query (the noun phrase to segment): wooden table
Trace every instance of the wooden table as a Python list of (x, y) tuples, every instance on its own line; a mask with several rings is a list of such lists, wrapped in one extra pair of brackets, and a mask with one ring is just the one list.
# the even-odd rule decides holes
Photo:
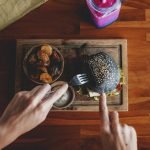
[[(120, 118), (121, 122), (134, 126), (137, 131), (138, 137), (138, 145), (140, 150), (150, 150), (150, 0), (126, 0), (122, 9), (119, 21), (104, 29), (96, 29), (89, 21), (88, 14), (85, 7), (85, 0), (61, 0), (57, 1), (51, 0), (48, 2), (12, 25), (0, 32), (0, 48), (1, 52), (0, 59), (0, 112), (2, 112), (10, 100), (10, 95), (12, 94), (13, 90), (15, 58), (15, 39), (28, 38), (63, 38), (67, 39), (71, 38), (80, 39), (86, 38), (87, 39), (96, 39), (123, 38), (128, 39), (129, 86), (129, 111), (120, 113)], [(84, 113), (68, 113), (66, 112), (62, 113), (56, 112), (58, 113), (50, 113), (48, 117), (44, 123), (32, 131), (19, 138), (15, 143), (6, 148), (6, 150), (22, 150), (26, 149), (31, 150), (35, 149), (46, 150), (52, 149), (53, 150), (80, 150), (78, 149), (93, 150), (100, 144), (98, 139), (99, 133), (99, 114), (90, 112)]]

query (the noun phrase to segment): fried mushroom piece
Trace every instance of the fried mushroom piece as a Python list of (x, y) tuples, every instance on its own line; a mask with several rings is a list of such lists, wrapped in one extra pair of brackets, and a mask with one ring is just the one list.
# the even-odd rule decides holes
[(40, 76), (40, 80), (45, 83), (51, 83), (52, 81), (52, 77), (47, 73), (42, 73)]
[(49, 62), (50, 62), (49, 56), (47, 54), (40, 50), (40, 51), (37, 52), (37, 54), (38, 58), (43, 62), (43, 64), (47, 63), (46, 64)]
[(43, 73), (48, 73), (48, 71), (46, 67), (44, 66), (39, 66), (37, 69)]
[(53, 51), (52, 47), (50, 45), (46, 44), (45, 44), (41, 47), (41, 51), (48, 55), (49, 56), (51, 56)]

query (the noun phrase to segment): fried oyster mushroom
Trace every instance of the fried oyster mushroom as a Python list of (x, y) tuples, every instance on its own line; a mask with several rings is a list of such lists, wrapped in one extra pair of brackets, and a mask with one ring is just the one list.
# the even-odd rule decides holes
[(42, 64), (40, 65), (49, 64), (50, 64), (50, 60), (48, 55), (42, 51), (41, 50), (37, 52), (37, 54), (38, 58), (42, 61), (38, 61)]
[(41, 45), (41, 51), (49, 56), (51, 56), (53, 51), (52, 47), (50, 45), (46, 44), (45, 43), (42, 47)]
[(40, 76), (40, 80), (45, 83), (51, 83), (52, 81), (52, 77), (47, 73), (42, 73)]
[(48, 71), (46, 67), (44, 66), (39, 66), (37, 69), (43, 73), (48, 73)]

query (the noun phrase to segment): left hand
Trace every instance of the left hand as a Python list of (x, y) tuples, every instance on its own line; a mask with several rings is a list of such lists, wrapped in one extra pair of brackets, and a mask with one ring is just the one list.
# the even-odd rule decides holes
[(68, 88), (68, 84), (65, 84), (58, 89), (57, 90), (57, 91), (45, 98), (47, 92), (51, 90), (51, 89), (50, 85), (46, 84), (47, 85), (39, 86), (35, 87), (33, 90), (29, 91), (23, 91), (16, 94), (6, 109), (2, 116), (0, 120), (0, 149), (4, 147), (12, 142), (21, 135), (29, 131), (34, 128), (46, 119), (47, 116), (54, 103), (65, 93)]

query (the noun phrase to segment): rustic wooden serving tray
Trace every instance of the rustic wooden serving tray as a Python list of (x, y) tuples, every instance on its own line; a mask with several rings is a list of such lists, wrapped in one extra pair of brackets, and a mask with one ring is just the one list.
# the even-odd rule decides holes
[[(127, 56), (127, 40), (121, 39), (92, 40), (78, 40), (50, 39), (41, 39), (37, 40), (33, 39), (26, 40), (24, 39), (20, 39), (22, 40), (17, 40), (16, 57), (16, 67), (15, 92), (17, 92), (21, 90), (29, 90), (35, 86), (37, 86), (35, 84), (28, 80), (23, 71), (23, 65), (22, 65), (24, 57), (27, 51), (33, 46), (39, 44), (49, 43), (49, 44), (53, 45), (59, 49), (63, 55), (65, 60), (65, 66), (64, 71), (62, 77), (58, 80), (65, 81), (69, 81), (72, 76), (78, 73), (82, 73), (79, 71), (82, 71), (78, 62), (79, 53), (86, 53), (89, 55), (97, 53), (100, 51), (103, 51), (107, 53), (112, 56), (118, 65), (123, 71), (125, 76), (125, 80), (126, 84), (124, 85), (122, 90), (119, 96), (108, 97), (107, 100), (109, 110), (126, 111), (128, 110), (128, 77)], [(76, 92), (76, 97), (72, 105), (68, 108), (62, 111), (98, 111), (99, 107), (99, 102), (94, 100), (93, 98), (89, 98), (85, 96), (81, 95)], [(81, 51), (81, 47), (86, 44), (86, 51)]]

